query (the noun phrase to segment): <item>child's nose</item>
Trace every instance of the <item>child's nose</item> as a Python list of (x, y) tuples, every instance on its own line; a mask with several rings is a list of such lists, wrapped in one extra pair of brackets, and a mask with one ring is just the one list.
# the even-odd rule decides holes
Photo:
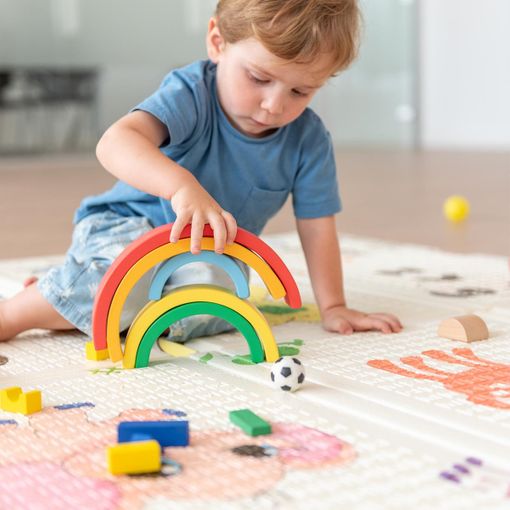
[(280, 115), (283, 111), (283, 101), (280, 95), (276, 93), (274, 94), (269, 94), (262, 99), (261, 108), (265, 110), (272, 115)]

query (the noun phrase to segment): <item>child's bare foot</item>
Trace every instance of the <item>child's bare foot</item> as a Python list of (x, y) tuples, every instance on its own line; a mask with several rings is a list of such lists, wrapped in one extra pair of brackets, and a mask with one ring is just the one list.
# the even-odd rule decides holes
[(8, 339), (8, 337), (6, 337), (4, 338), (5, 335), (4, 334), (6, 330), (6, 327), (4, 323), (5, 322), (3, 316), (3, 302), (0, 302), (0, 341), (2, 341)]
[(25, 280), (23, 283), (24, 288), (25, 288), (38, 281), (38, 278), (34, 276), (31, 276), (26, 279)]
[(0, 302), (0, 341), (7, 340), (26, 330), (37, 328), (55, 330), (70, 330), (76, 328), (60, 315), (44, 298), (40, 293), (36, 285), (31, 284), (11, 298), (4, 301)]

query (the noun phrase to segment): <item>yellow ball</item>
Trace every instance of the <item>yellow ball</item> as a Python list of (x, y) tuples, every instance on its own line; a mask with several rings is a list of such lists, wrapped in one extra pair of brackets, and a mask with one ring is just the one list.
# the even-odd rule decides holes
[(470, 209), (470, 205), (467, 199), (461, 196), (450, 196), (445, 200), (443, 207), (443, 213), (447, 219), (453, 222), (459, 222), (463, 220), (468, 216)]

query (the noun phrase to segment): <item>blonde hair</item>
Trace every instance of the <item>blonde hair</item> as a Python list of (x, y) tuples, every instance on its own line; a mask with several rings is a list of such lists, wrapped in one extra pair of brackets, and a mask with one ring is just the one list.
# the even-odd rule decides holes
[(332, 74), (347, 68), (357, 55), (361, 18), (357, 0), (219, 0), (215, 13), (220, 32), (227, 43), (234, 43), (253, 36), (264, 45), (266, 49), (278, 57), (289, 61), (309, 63), (322, 53), (330, 53)]

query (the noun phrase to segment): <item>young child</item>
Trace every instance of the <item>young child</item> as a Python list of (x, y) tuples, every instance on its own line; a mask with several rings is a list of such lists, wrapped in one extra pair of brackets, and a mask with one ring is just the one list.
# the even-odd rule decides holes
[[(191, 253), (199, 253), (204, 224), (209, 223), (214, 231), (215, 252), (222, 253), (226, 244), (233, 242), (238, 225), (258, 235), (291, 192), (297, 227), (325, 330), (348, 335), (354, 331), (379, 330), (385, 333), (401, 331), (401, 324), (395, 316), (383, 313), (364, 313), (348, 308), (343, 291), (341, 260), (334, 215), (341, 210), (331, 138), (319, 118), (306, 106), (331, 76), (346, 68), (356, 55), (360, 17), (356, 0), (219, 0), (215, 15), (209, 22), (206, 41), (209, 59), (170, 72), (156, 92), (111, 126), (97, 144), (97, 158), (120, 181), (104, 194), (85, 199), (76, 213), (73, 240), (63, 265), (50, 270), (40, 281), (32, 283), (14, 297), (0, 304), (0, 341), (32, 328), (61, 330), (77, 328), (90, 335), (93, 302), (98, 285), (111, 263), (128, 244), (156, 226), (174, 221), (170, 241), (175, 243), (186, 224), (191, 223)], [(180, 340), (227, 330), (229, 326), (221, 320), (195, 317), (173, 326), (169, 335)], [(185, 267), (175, 273), (169, 287), (196, 282), (214, 282), (227, 286), (215, 269), (202, 263), (200, 269)], [(127, 327), (147, 299), (147, 286), (142, 281), (130, 295), (122, 315), (121, 328)]]

